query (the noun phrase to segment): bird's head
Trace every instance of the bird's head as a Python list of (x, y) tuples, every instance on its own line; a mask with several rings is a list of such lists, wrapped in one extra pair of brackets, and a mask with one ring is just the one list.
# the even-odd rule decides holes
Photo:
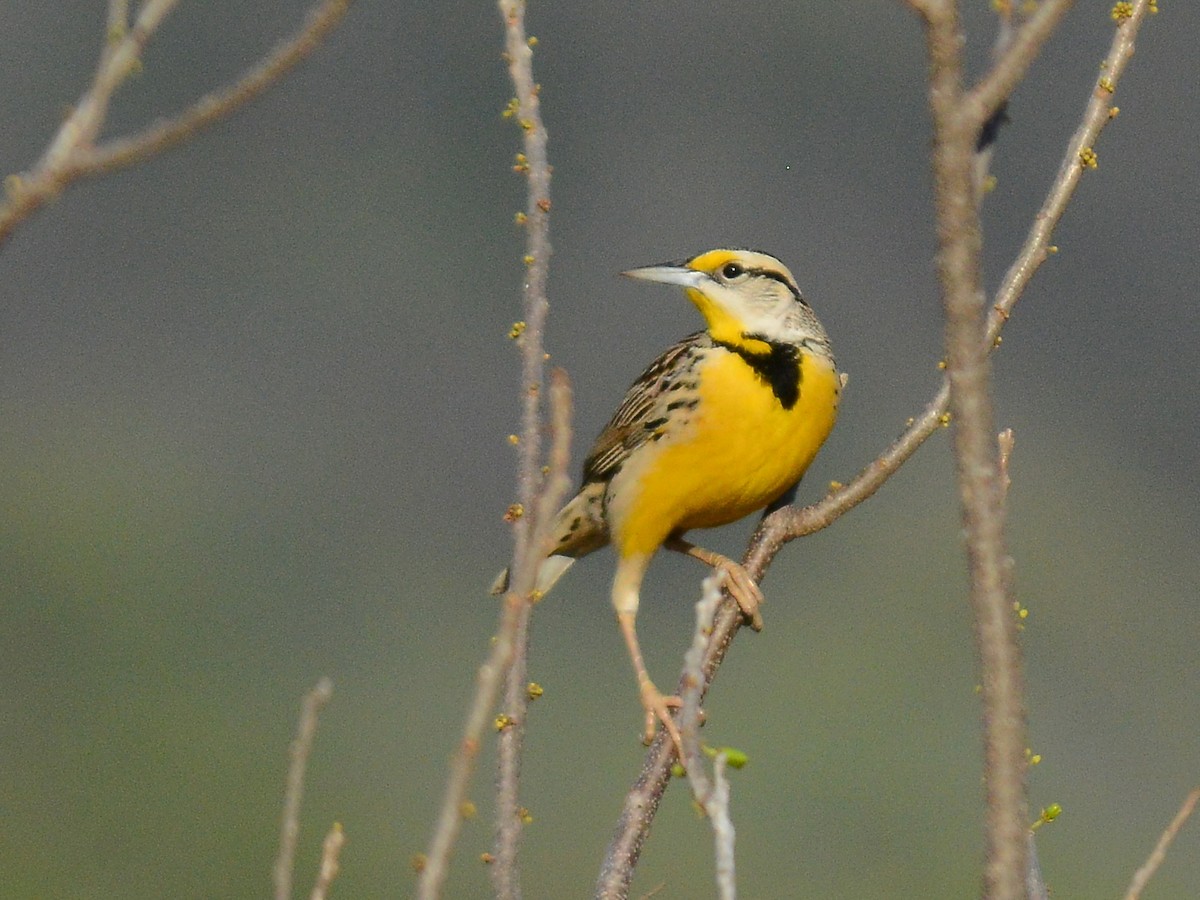
[(776, 258), (766, 253), (747, 250), (715, 249), (686, 260), (629, 270), (624, 275), (642, 280), (681, 285), (705, 318), (708, 330), (715, 340), (743, 347), (752, 352), (767, 352), (769, 343), (808, 344), (828, 348), (828, 337), (805, 300), (790, 271)]

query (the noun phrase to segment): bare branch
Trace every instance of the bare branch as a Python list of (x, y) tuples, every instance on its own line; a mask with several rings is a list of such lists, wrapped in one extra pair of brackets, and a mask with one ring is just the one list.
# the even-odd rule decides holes
[(309, 900), (325, 900), (333, 882), (340, 870), (340, 853), (345, 841), (344, 831), (340, 823), (335, 823), (327, 834), (322, 846), (322, 855), (316, 881), (312, 892)]
[(322, 678), (304, 700), (296, 736), (290, 748), (291, 762), (287, 777), (280, 838), (280, 847), (274, 870), (274, 900), (290, 900), (296, 850), (299, 832), (299, 817), (304, 788), (305, 773), (318, 722), (319, 713), (332, 697), (333, 685), (329, 678)]
[(549, 243), (550, 169), (547, 153), (547, 134), (540, 115), (539, 89), (532, 75), (532, 52), (524, 25), (524, 0), (499, 0), (499, 9), (505, 25), (505, 55), (516, 92), (516, 117), (523, 134), (523, 170), (528, 182), (524, 223), (527, 236), (527, 250), (524, 261), (527, 269), (524, 290), (525, 329), (519, 339), (522, 353), (522, 431), (519, 451), (518, 494), (525, 511), (531, 514), (518, 520), (515, 527), (516, 545), (512, 575), (516, 591), (526, 594), (533, 588), (539, 554), (528, 552), (535, 539), (534, 501), (541, 484), (541, 397), (544, 375), (544, 330), (548, 307), (546, 289), (551, 248)]
[[(473, 770), (487, 717), (496, 700), (501, 678), (509, 679), (508, 700), (516, 701), (511, 689), (524, 688), (526, 630), (531, 608), (531, 597), (546, 537), (538, 519), (548, 518), (543, 508), (557, 505), (540, 501), (541, 491), (559, 490), (566, 477), (554, 467), (568, 455), (566, 443), (556, 450), (549, 478), (542, 473), (541, 436), (541, 403), (545, 364), (543, 337), (548, 307), (546, 292), (549, 258), (550, 169), (547, 153), (547, 134), (540, 116), (539, 88), (533, 80), (531, 47), (524, 28), (524, 0), (499, 0), (498, 6), (505, 26), (505, 56), (516, 91), (515, 113), (523, 135), (523, 151), (518, 168), (528, 179), (528, 203), (523, 218), (527, 230), (526, 275), (523, 294), (524, 326), (519, 338), (522, 360), (522, 418), (518, 465), (518, 512), (514, 517), (514, 550), (497, 638), (487, 662), (481, 668), (460, 747), (453, 761), (437, 825), (421, 873), (417, 895), (425, 900), (439, 898), (461, 822), (460, 811)], [(502, 737), (511, 752), (502, 751), (500, 782), (506, 786), (497, 799), (498, 846), (492, 874), (498, 896), (517, 896), (516, 850), (519, 837), (517, 794), (520, 754), (519, 734)], [(555, 438), (564, 443), (569, 437), (569, 428), (557, 428)], [(557, 406), (555, 413), (569, 416), (569, 401)]]
[(1188, 795), (1174, 818), (1164, 831), (1154, 849), (1146, 861), (1135, 873), (1125, 896), (1125, 900), (1137, 900), (1163, 862), (1169, 848), (1194, 810), (1200, 798), (1200, 788), (1196, 788)]
[[(551, 248), (549, 243), (550, 169), (547, 153), (547, 133), (540, 115), (539, 89), (533, 78), (531, 43), (525, 29), (525, 0), (499, 0), (498, 7), (505, 26), (505, 55), (516, 94), (515, 116), (523, 134), (524, 173), (528, 179), (525, 217), (527, 277), (524, 292), (525, 330), (521, 337), (523, 414), (517, 491), (525, 514), (517, 523), (512, 570), (514, 588), (522, 597), (530, 598), (548, 538), (548, 530), (565, 491), (569, 441), (570, 392), (565, 376), (555, 379), (556, 469), (548, 479), (541, 470), (541, 395), (545, 371), (544, 330), (548, 307), (546, 289)], [(496, 816), (496, 843), (491, 874), (497, 896), (503, 900), (520, 897), (518, 851), (522, 828), (519, 798), (519, 779), (526, 706), (528, 627), (533, 602), (529, 599), (518, 624), (513, 656), (506, 672), (505, 709), (513, 720), (501, 735)]]
[(984, 874), (984, 896), (996, 900), (1025, 898), (1026, 853), (1025, 734), (1022, 672), (1016, 625), (1010, 609), (1010, 563), (1004, 541), (1004, 517), (991, 397), (989, 351), (985, 341), (987, 319), (981, 272), (982, 236), (975, 179), (975, 149), (985, 116), (973, 115), (964, 93), (961, 31), (956, 5), (948, 4), (925, 16), (927, 52), (930, 60), (929, 99), (933, 122), (933, 184), (939, 246), (937, 265), (943, 299), (947, 369), (953, 424), (953, 440), (963, 519), (970, 590), (979, 663), (983, 712), (986, 864)]
[(132, 136), (108, 141), (90, 151), (82, 151), (75, 155), (71, 165), (63, 174), (68, 179), (111, 172), (148, 158), (190, 138), (200, 130), (229, 115), (264, 92), (310, 54), (340, 21), (348, 10), (352, 0), (324, 0), (310, 12), (302, 29), (278, 46), (230, 87), (208, 94), (177, 116), (163, 120)]
[(179, 116), (160, 123), (132, 137), (111, 140), (96, 147), (95, 141), (102, 127), (114, 92), (138, 65), (144, 46), (178, 0), (145, 0), (131, 28), (127, 30), (128, 0), (109, 0), (106, 41), (91, 87), (80, 99), (33, 170), (9, 176), (5, 181), (7, 200), (0, 208), (0, 245), (5, 241), (20, 222), (51, 200), (76, 179), (104, 174), (146, 159), (183, 140), (257, 96), (311, 52), (343, 16), (351, 0), (324, 0), (314, 9), (301, 31), (248, 73), (232, 88), (207, 96)]
[[(147, 0), (137, 16), (133, 28), (118, 35), (108, 35), (105, 49), (89, 90), (82, 96), (39, 161), (38, 172), (58, 172), (65, 166), (69, 158), (81, 147), (90, 147), (103, 124), (112, 95), (137, 66), (144, 48), (156, 29), (175, 5), (178, 0)], [(25, 184), (26, 191), (32, 186)]]
[(714, 617), (722, 598), (718, 576), (712, 575), (703, 580), (701, 600), (696, 603), (696, 622), (692, 645), (686, 654), (682, 680), (680, 724), (684, 757), (681, 761), (685, 766), (694, 797), (709, 819), (713, 829), (718, 893), (721, 900), (733, 900), (736, 896), (736, 876), (734, 851), (735, 831), (729, 812), (729, 786), (724, 774), (727, 761), (726, 753), (720, 751), (715, 758), (713, 781), (708, 781), (698, 739), (701, 716), (700, 698), (704, 681), (703, 662)]

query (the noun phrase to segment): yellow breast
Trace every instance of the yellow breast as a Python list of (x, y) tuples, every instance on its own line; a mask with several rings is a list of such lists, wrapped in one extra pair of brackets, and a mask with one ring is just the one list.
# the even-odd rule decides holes
[(672, 533), (730, 523), (766, 506), (799, 480), (826, 439), (836, 419), (840, 382), (830, 359), (802, 354), (799, 400), (787, 410), (764, 380), (735, 353), (715, 350), (701, 365), (699, 373), (699, 402), (686, 426), (640, 449), (615, 478), (608, 513), (614, 544), (621, 555), (653, 552)]

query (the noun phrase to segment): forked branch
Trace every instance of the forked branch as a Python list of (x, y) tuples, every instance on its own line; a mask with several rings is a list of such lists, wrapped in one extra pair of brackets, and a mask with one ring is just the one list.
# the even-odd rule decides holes
[[(333, 685), (329, 678), (323, 678), (305, 697), (295, 739), (290, 748), (291, 761), (287, 777), (281, 827), (280, 846), (273, 873), (275, 900), (291, 900), (295, 858), (300, 826), (300, 811), (304, 788), (305, 774), (315, 735), (320, 712), (332, 697)], [(327, 877), (330, 882), (336, 873), (335, 865)], [(341, 835), (340, 826), (334, 825), (335, 830)], [(331, 851), (327, 848), (323, 856), (328, 856)]]
[(83, 94), (32, 171), (7, 176), (5, 180), (6, 201), (0, 207), (0, 246), (19, 224), (76, 180), (105, 174), (145, 160), (189, 138), (203, 128), (235, 111), (271, 86), (319, 45), (345, 14), (352, 0), (322, 0), (310, 13), (303, 27), (231, 86), (205, 96), (175, 117), (164, 119), (136, 134), (96, 144), (113, 94), (138, 67), (144, 47), (178, 0), (145, 0), (131, 27), (128, 22), (128, 0), (110, 0), (105, 44), (90, 88)]

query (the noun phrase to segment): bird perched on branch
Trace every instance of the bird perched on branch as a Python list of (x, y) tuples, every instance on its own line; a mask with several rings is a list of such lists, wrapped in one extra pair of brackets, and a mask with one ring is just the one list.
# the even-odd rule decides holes
[[(650, 560), (660, 547), (687, 554), (723, 573), (729, 591), (753, 626), (761, 629), (761, 592), (744, 568), (733, 560), (683, 540), (685, 531), (728, 524), (769, 505), (794, 489), (828, 435), (836, 419), (841, 383), (828, 337), (785, 265), (770, 254), (719, 248), (683, 261), (629, 270), (627, 277), (681, 286), (705, 319), (707, 329), (682, 339), (656, 359), (634, 383), (584, 461), (582, 487), (555, 518), (553, 551), (540, 566), (534, 591), (544, 596), (576, 559), (611, 543), (618, 557), (611, 598), (637, 677), (645, 718), (645, 741), (652, 740), (657, 720), (662, 722), (679, 750), (682, 741), (670, 710), (681, 705), (678, 697), (663, 695), (649, 678), (635, 628), (640, 588)], [(507, 586), (503, 573), (495, 592)]]

